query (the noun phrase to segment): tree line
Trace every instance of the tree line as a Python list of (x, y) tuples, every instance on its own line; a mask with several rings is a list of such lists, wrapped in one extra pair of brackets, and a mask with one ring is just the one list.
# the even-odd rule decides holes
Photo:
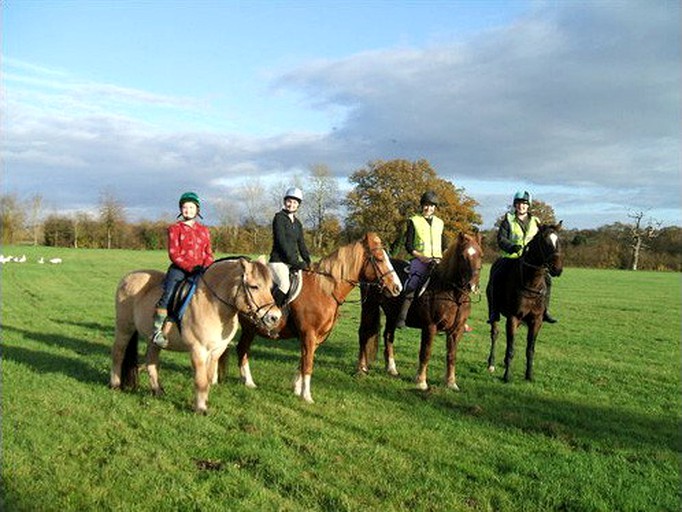
[[(496, 228), (480, 231), (481, 217), (476, 211), (477, 202), (454, 184), (441, 178), (426, 160), (376, 160), (354, 172), (349, 179), (354, 188), (342, 195), (330, 170), (324, 165), (313, 165), (306, 177), (298, 176), (294, 183), (304, 190), (304, 203), (300, 212), (305, 225), (308, 244), (315, 256), (324, 256), (339, 246), (357, 239), (367, 231), (377, 231), (393, 257), (404, 257), (403, 240), (407, 219), (418, 210), (419, 197), (424, 190), (434, 190), (441, 199), (437, 214), (445, 221), (445, 237), (453, 240), (458, 231), (482, 232), (486, 259), (489, 263), (497, 257)], [(42, 215), (42, 199), (38, 194), (23, 202), (10, 193), (0, 196), (0, 223), (3, 244), (27, 243), (57, 247), (156, 250), (166, 248), (166, 230), (173, 218), (128, 222), (123, 204), (110, 192), (102, 192), (96, 212)], [(593, 229), (563, 229), (565, 265), (583, 267), (682, 271), (682, 227), (663, 227), (640, 211), (629, 212), (632, 223), (616, 223)], [(281, 205), (282, 184), (265, 187), (257, 180), (251, 180), (240, 189), (243, 211), (237, 212), (233, 203), (211, 204), (219, 220), (209, 227), (215, 252), (230, 254), (268, 254), (271, 243), (271, 218)], [(554, 210), (548, 203), (535, 199), (530, 210), (544, 222), (553, 223), (557, 221)]]

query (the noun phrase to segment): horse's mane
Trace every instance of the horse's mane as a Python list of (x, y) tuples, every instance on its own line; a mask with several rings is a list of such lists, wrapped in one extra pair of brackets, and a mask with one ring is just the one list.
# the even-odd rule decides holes
[(331, 294), (334, 289), (336, 282), (346, 279), (350, 279), (349, 276), (353, 276), (358, 273), (357, 264), (363, 260), (357, 257), (357, 253), (363, 251), (362, 241), (357, 241), (348, 245), (340, 247), (335, 250), (329, 255), (323, 258), (316, 263), (312, 265), (312, 270), (320, 274), (330, 276), (334, 279), (317, 278), (321, 289), (325, 292)]

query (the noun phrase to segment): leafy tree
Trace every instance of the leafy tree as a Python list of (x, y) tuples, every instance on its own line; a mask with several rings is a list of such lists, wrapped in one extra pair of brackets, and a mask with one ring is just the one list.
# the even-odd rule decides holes
[(438, 194), (440, 202), (437, 214), (445, 223), (445, 237), (453, 241), (459, 231), (472, 231), (482, 222), (480, 216), (474, 209), (478, 203), (448, 181), (440, 178), (426, 159), (413, 162), (402, 160), (385, 161), (377, 160), (354, 172), (349, 179), (356, 187), (348, 193), (346, 203), (348, 210), (346, 225), (350, 237), (356, 238), (366, 231), (376, 231), (390, 247), (392, 253), (396, 254), (402, 250), (402, 245), (407, 219), (418, 211), (421, 194), (427, 190), (433, 190)]
[(538, 218), (542, 223), (547, 224), (556, 224), (557, 222), (556, 216), (553, 207), (549, 204), (541, 200), (533, 199), (531, 209), (530, 207), (530, 212)]
[(72, 219), (66, 216), (60, 215), (49, 215), (45, 221), (43, 227), (45, 242), (46, 246), (59, 247), (70, 247), (74, 246), (74, 223)]

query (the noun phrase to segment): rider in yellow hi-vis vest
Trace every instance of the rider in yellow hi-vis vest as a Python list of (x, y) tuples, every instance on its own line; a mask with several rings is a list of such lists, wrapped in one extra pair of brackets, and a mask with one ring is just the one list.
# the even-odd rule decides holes
[(422, 194), (420, 202), (421, 213), (410, 218), (407, 225), (405, 248), (411, 258), (409, 270), (409, 276), (404, 289), (404, 299), (397, 322), (396, 327), (402, 329), (405, 325), (405, 319), (410, 306), (414, 298), (415, 291), (421, 286), (428, 274), (428, 268), (431, 263), (440, 259), (444, 248), (443, 234), (444, 230), (444, 222), (434, 214), (439, 201), (434, 191), (428, 191)]
[[(496, 279), (505, 273), (503, 269), (513, 260), (521, 256), (526, 245), (537, 233), (540, 222), (537, 217), (528, 212), (531, 205), (531, 194), (526, 191), (518, 191), (514, 196), (513, 203), (514, 211), (506, 214), (500, 225), (497, 236), (497, 242), (501, 252), (500, 257), (492, 265), (489, 279), (492, 284), (492, 293), (494, 294)], [(557, 323), (556, 319), (551, 316), (548, 311), (551, 288), (551, 278), (547, 272), (545, 278), (547, 288), (546, 297), (546, 308), (543, 319), (546, 323)], [(500, 320), (500, 312), (489, 309), (489, 323)], [(489, 306), (492, 309), (492, 300), (488, 300)]]

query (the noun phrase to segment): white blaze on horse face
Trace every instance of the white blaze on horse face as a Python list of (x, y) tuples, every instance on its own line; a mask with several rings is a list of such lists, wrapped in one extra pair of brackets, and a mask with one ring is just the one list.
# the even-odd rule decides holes
[(392, 281), (393, 286), (398, 288), (398, 293), (402, 292), (402, 286), (401, 282), (397, 273), (392, 265), (390, 258), (387, 253), (385, 249), (382, 249), (383, 258), (386, 263), (390, 273)]
[(467, 250), (467, 254), (471, 257), (473, 257), (477, 252), (475, 248), (473, 247), (469, 247)]
[(552, 243), (554, 248), (556, 249), (557, 248), (558, 240), (559, 236), (555, 233), (550, 233), (549, 238)]

